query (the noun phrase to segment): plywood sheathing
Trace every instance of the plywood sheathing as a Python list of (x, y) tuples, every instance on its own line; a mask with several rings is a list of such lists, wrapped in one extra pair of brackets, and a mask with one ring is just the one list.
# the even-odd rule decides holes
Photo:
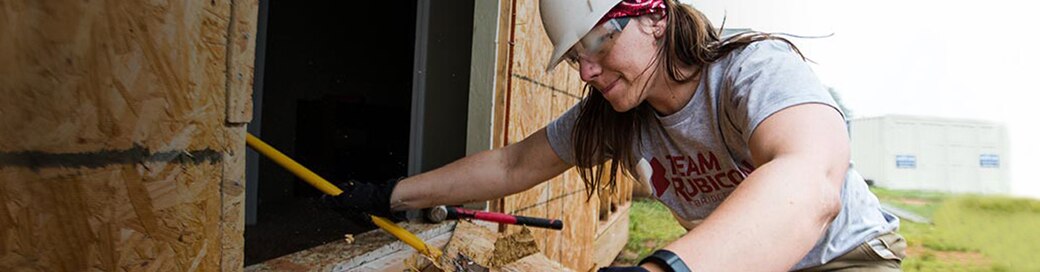
[(161, 271), (172, 270), (187, 270), (218, 266), (220, 260), (219, 221), (219, 188), (206, 184), (219, 184), (219, 165), (201, 165), (184, 169), (180, 165), (171, 164), (155, 171), (149, 171), (140, 166), (116, 166), (75, 171), (46, 169), (35, 172), (25, 169), (3, 169), (4, 217), (9, 216), (11, 224), (4, 224), (1, 268), (51, 271), (83, 271), (93, 269), (108, 271), (127, 270)]
[(258, 0), (231, 0), (231, 19), (228, 32), (229, 38), (227, 61), (228, 65), (227, 78), (227, 113), (226, 122), (234, 124), (248, 123), (252, 118), (252, 93), (254, 78), (254, 66), (258, 10), (259, 8)]
[(229, 126), (225, 131), (225, 139), (228, 144), (224, 155), (222, 179), (220, 183), (220, 193), (221, 213), (220, 220), (221, 267), (222, 271), (240, 271), (244, 264), (245, 193), (245, 171), (246, 149), (244, 139), (246, 135), (246, 126)]
[[(109, 1), (16, 1), (0, 1), (0, 85), (0, 179), (0, 266), (3, 270), (84, 271), (208, 271), (241, 269), (241, 185), (244, 126), (225, 123), (229, 97), (243, 95), (229, 91), (227, 70), (243, 70), (240, 92), (251, 90), (251, 70), (239, 66), (252, 64), (252, 50), (230, 50), (229, 31), (233, 5), (257, 5), (254, 1), (182, 1), (160, 2)], [(238, 31), (255, 33), (255, 19), (246, 19)], [(228, 62), (228, 53), (242, 56), (236, 62)], [(243, 18), (257, 15), (241, 12)]]
[(247, 132), (245, 124), (252, 120), (252, 99), (257, 23), (259, 0), (231, 0), (230, 16), (228, 27), (226, 86), (226, 123), (225, 138), (227, 145), (225, 153), (223, 179), (221, 183), (221, 219), (222, 271), (240, 271), (244, 265), (245, 191), (245, 180), (246, 152), (245, 140)]
[[(502, 1), (499, 37), (503, 42), (499, 46), (499, 66), (497, 75), (496, 102), (502, 101), (503, 105), (496, 105), (496, 116), (495, 123), (496, 139), (504, 139), (495, 146), (518, 142), (545, 126), (581, 100), (583, 84), (578, 74), (564, 64), (549, 72), (544, 70), (553, 47), (545, 35), (538, 10), (538, 2), (534, 0)], [(491, 202), (490, 209), (520, 215), (563, 219), (566, 227), (561, 231), (533, 229), (534, 235), (539, 242), (539, 248), (545, 256), (575, 270), (585, 271), (595, 267), (594, 256), (600, 251), (616, 254), (621, 248), (593, 248), (594, 241), (612, 225), (606, 223), (626, 200), (623, 196), (631, 193), (631, 186), (619, 186), (618, 191), (603, 197), (604, 214), (601, 221), (599, 195), (594, 195), (590, 201), (585, 193), (584, 185), (574, 169), (562, 175), (521, 193)], [(519, 228), (511, 226), (501, 229), (506, 233), (517, 232)], [(631, 181), (623, 179), (619, 184)], [(504, 106), (504, 112), (498, 111)], [(627, 228), (619, 231), (627, 232)]]

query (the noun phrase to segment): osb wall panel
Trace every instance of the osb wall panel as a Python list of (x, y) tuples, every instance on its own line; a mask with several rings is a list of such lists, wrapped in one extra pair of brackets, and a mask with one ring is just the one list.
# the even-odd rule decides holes
[(227, 114), (227, 123), (248, 123), (252, 118), (252, 107), (251, 98), (253, 83), (255, 53), (258, 6), (258, 0), (232, 0), (231, 19), (229, 30), (229, 40), (227, 61), (228, 65), (227, 80), (228, 99)]
[(245, 192), (245, 169), (246, 149), (244, 140), (246, 136), (246, 129), (243, 125), (236, 127), (229, 127), (226, 131), (225, 138), (227, 145), (224, 154), (222, 179), (220, 183), (221, 197), (221, 214), (220, 218), (221, 242), (221, 267), (223, 271), (240, 271), (244, 264)]
[(221, 234), (222, 256), (221, 267), (223, 271), (240, 271), (244, 263), (244, 252), (245, 204), (246, 128), (244, 124), (252, 120), (252, 94), (254, 78), (254, 69), (257, 20), (259, 5), (258, 0), (231, 0), (231, 11), (229, 23), (227, 50), (226, 94), (227, 100), (226, 113), (225, 147), (223, 169), (223, 179), (220, 184), (221, 192)]
[(122, 165), (80, 170), (58, 169), (46, 169), (35, 171), (28, 169), (4, 169), (1, 176), (4, 180), (2, 195), (4, 224), (2, 231), (3, 244), (0, 265), (6, 271), (25, 269), (39, 271), (189, 271), (201, 269), (215, 270), (219, 266), (221, 250), (219, 236), (220, 195), (218, 186), (220, 166), (207, 163), (189, 167), (168, 163), (164, 165), (153, 165), (154, 171), (147, 170), (145, 166)]
[[(230, 38), (233, 5), (245, 9), (236, 16), (256, 16), (254, 1), (63, 1), (0, 0), (0, 108), (0, 271), (22, 270), (53, 271), (205, 271), (241, 269), (241, 203), (244, 144), (244, 125), (227, 123), (229, 107), (250, 108), (249, 101), (238, 99), (229, 106), (230, 97), (248, 97), (251, 89), (253, 52), (250, 46), (230, 48), (232, 42), (246, 44), (254, 41)], [(255, 19), (244, 19), (236, 33), (255, 33)], [(242, 71), (242, 81), (230, 84), (228, 71)], [(235, 92), (228, 89), (231, 84), (238, 84)], [(230, 62), (229, 54), (240, 57)]]
[[(544, 69), (552, 50), (552, 46), (545, 35), (539, 14), (537, 0), (517, 0), (513, 1), (502, 1), (502, 21), (507, 28), (500, 28), (500, 40), (507, 41), (500, 44), (499, 61), (508, 61), (508, 66), (499, 66), (497, 94), (503, 96), (505, 111), (495, 125), (503, 124), (500, 131), (503, 144), (518, 142), (547, 125), (551, 121), (580, 101), (583, 85), (577, 72), (564, 65), (546, 73)], [(546, 256), (578, 271), (587, 271), (595, 265), (593, 261), (596, 251), (593, 246), (601, 227), (599, 216), (600, 196), (594, 195), (590, 200), (585, 193), (585, 188), (575, 169), (529, 190), (497, 201), (497, 205), (491, 205), (492, 209), (521, 215), (563, 219), (565, 227), (562, 231), (535, 229), (533, 233), (539, 242), (539, 247)], [(616, 196), (624, 194), (624, 187), (619, 187), (619, 191), (603, 199), (622, 199)], [(502, 230), (508, 233), (519, 231), (518, 227), (507, 227)]]
[[(559, 254), (559, 261), (567, 266), (577, 270), (587, 271), (592, 268), (593, 262), (592, 258), (595, 252), (594, 243), (597, 225), (597, 201), (587, 201), (587, 196), (583, 193), (564, 195), (553, 203), (560, 203), (562, 212), (560, 217), (567, 224), (561, 234)], [(570, 171), (563, 177), (571, 180), (578, 179), (576, 172)]]

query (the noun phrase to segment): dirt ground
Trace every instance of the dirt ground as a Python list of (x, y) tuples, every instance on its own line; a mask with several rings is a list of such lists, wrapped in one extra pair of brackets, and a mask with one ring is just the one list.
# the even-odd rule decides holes
[(937, 251), (929, 249), (919, 245), (907, 247), (907, 253), (908, 257), (914, 257), (921, 258), (929, 254), (933, 256), (938, 262), (964, 268), (971, 268), (988, 269), (993, 262), (981, 253), (977, 252), (949, 251)]

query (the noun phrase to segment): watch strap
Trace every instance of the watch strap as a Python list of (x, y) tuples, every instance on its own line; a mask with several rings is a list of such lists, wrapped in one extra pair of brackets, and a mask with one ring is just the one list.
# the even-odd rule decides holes
[(672, 272), (692, 272), (689, 268), (677, 254), (665, 249), (659, 249), (639, 262), (639, 266), (648, 262), (652, 262), (660, 266), (667, 271)]

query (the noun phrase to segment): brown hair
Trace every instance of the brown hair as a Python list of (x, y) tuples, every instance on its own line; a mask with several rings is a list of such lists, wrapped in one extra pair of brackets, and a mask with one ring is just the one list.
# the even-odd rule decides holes
[[(575, 151), (575, 162), (586, 189), (587, 196), (590, 197), (599, 189), (615, 190), (618, 168), (631, 177), (630, 169), (634, 169), (637, 159), (632, 148), (639, 141), (640, 133), (654, 117), (654, 110), (646, 101), (626, 112), (615, 112), (605, 97), (589, 83), (585, 87), (586, 98), (580, 102), (580, 108), (572, 135)], [(690, 74), (683, 74), (682, 67), (705, 67), (733, 51), (757, 41), (774, 39), (786, 42), (800, 55), (802, 54), (789, 40), (766, 33), (750, 31), (737, 34), (721, 40), (721, 27), (718, 33), (704, 14), (691, 6), (672, 0), (666, 0), (666, 31), (657, 55), (649, 66), (664, 67), (671, 79), (683, 83), (696, 79), (700, 75), (701, 68)], [(605, 183), (602, 178), (608, 166), (601, 164), (611, 158), (609, 165), (609, 178)], [(650, 69), (651, 77), (660, 69)]]

